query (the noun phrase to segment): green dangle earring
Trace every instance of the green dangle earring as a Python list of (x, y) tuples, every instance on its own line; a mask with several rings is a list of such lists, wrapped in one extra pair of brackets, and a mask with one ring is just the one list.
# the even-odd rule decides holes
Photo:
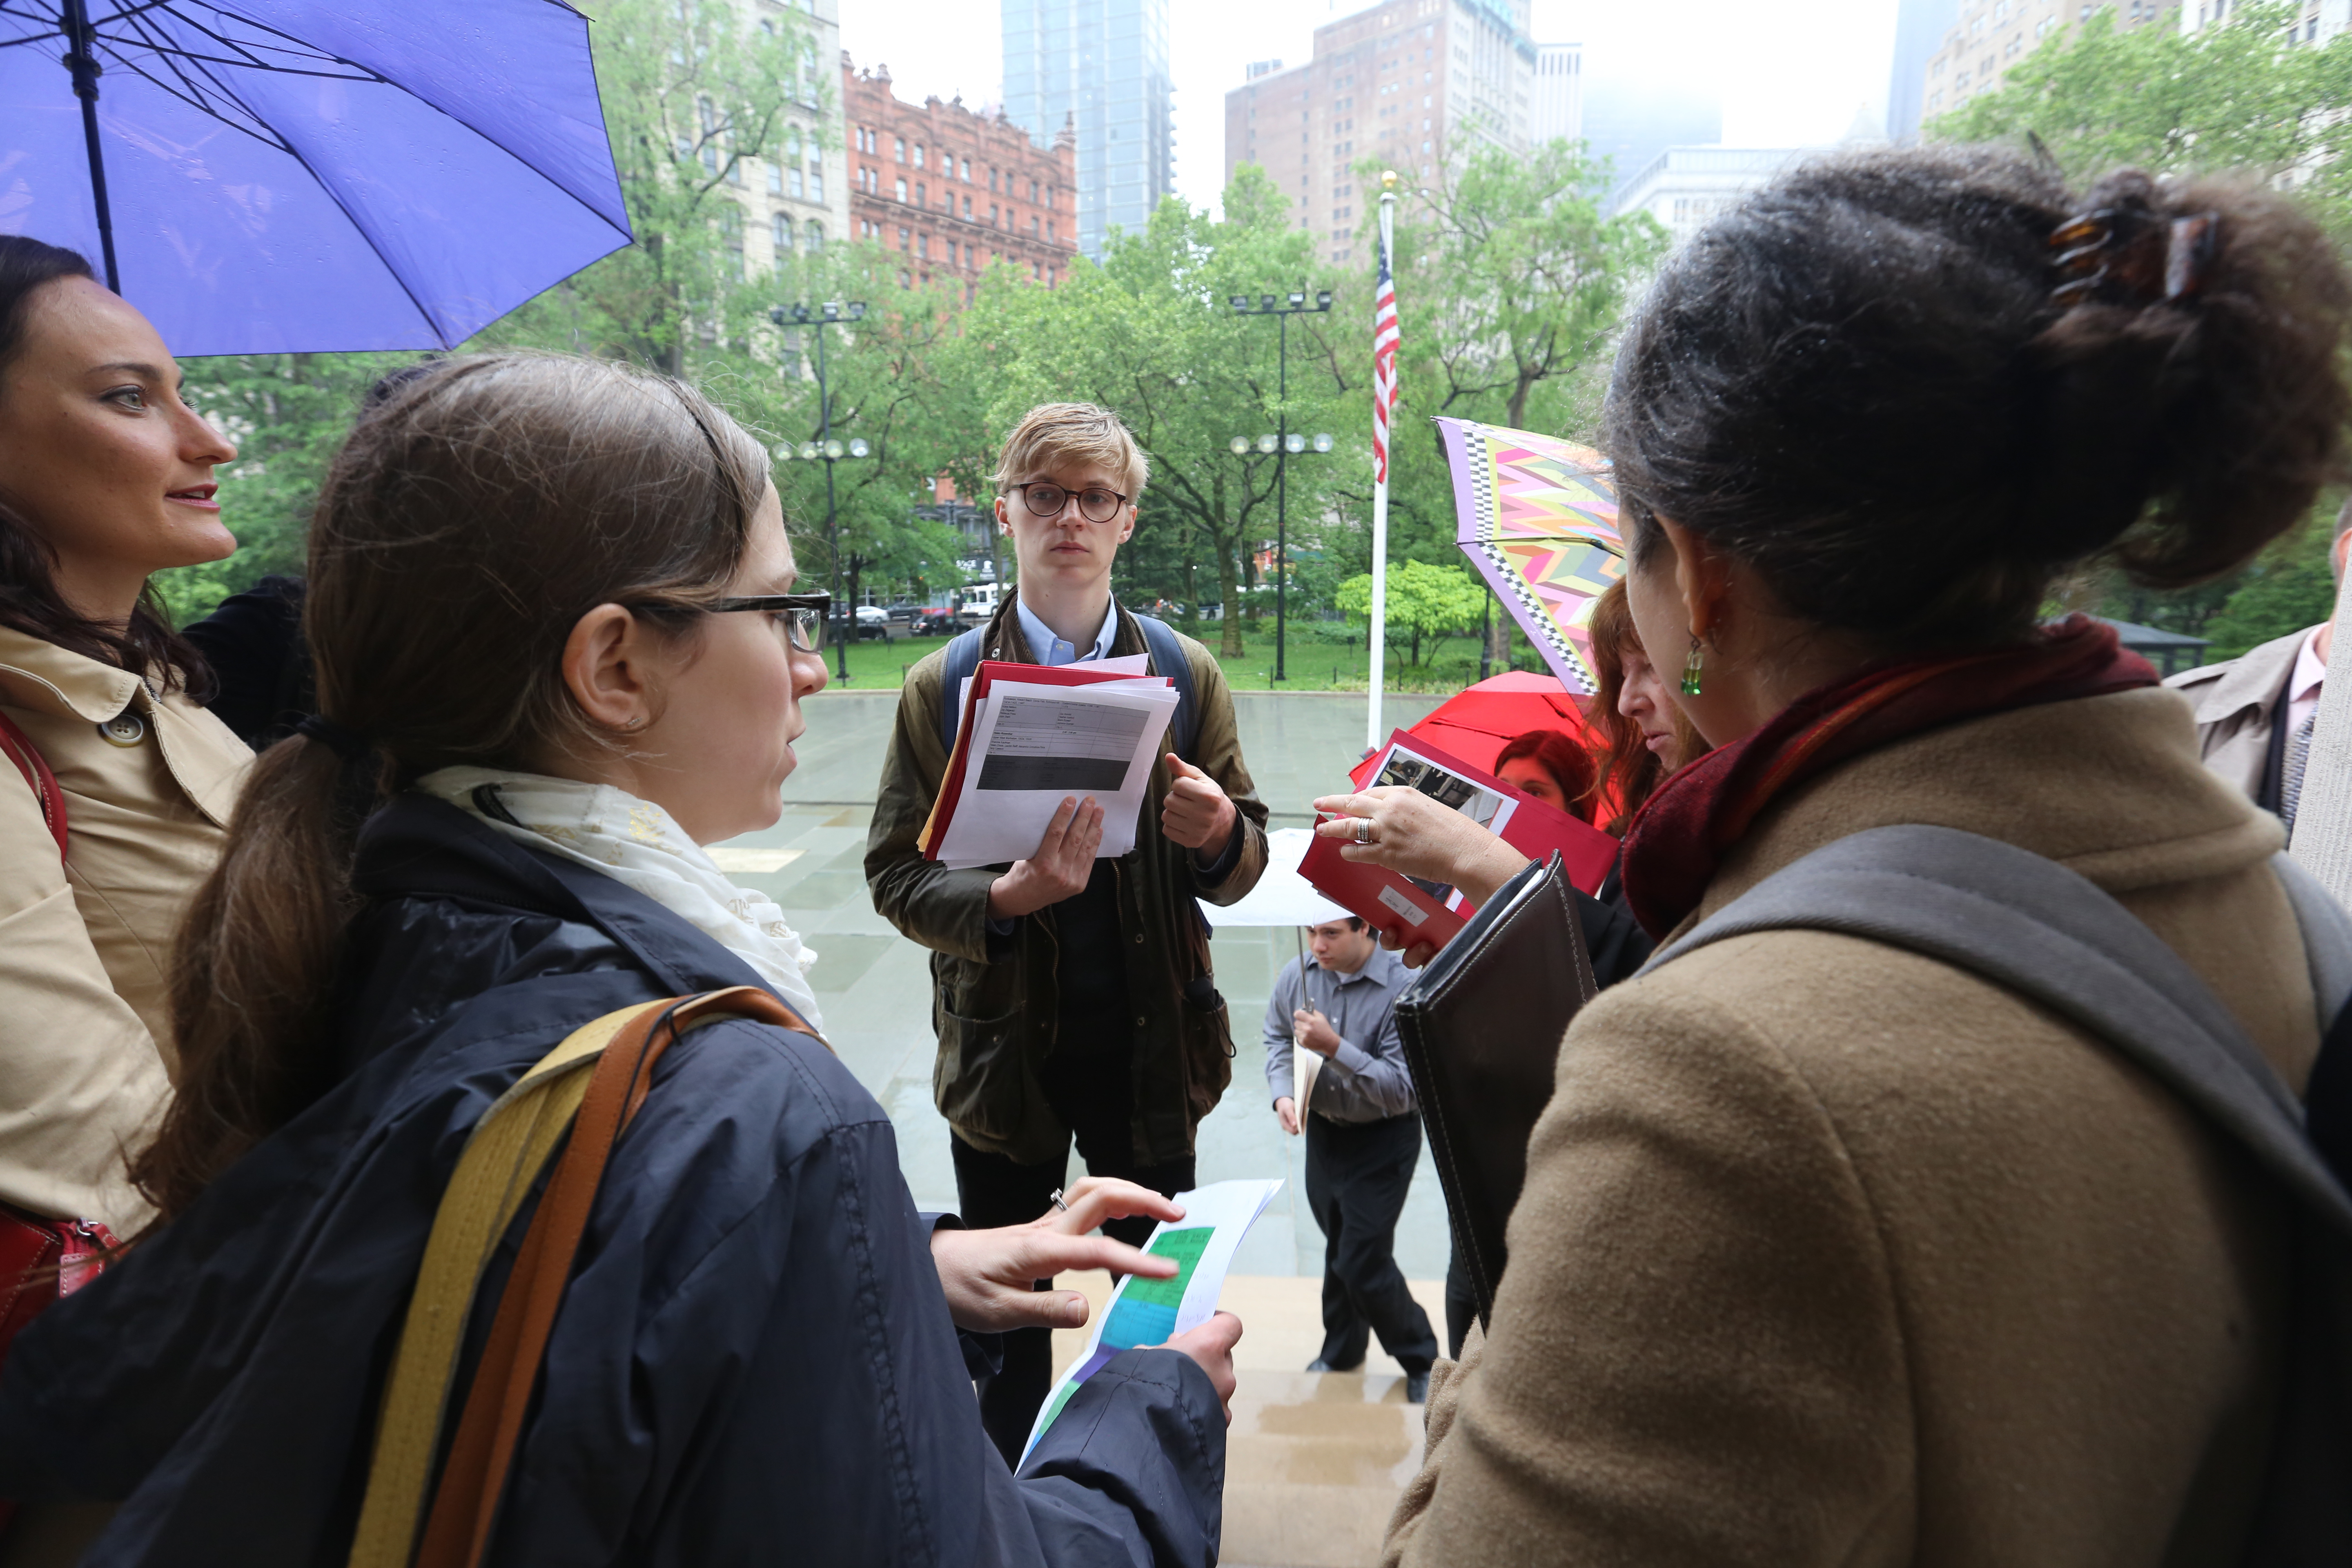
[(1696, 697), (1701, 695), (1702, 669), (1702, 655), (1700, 639), (1696, 636), (1692, 637), (1679, 690), (1684, 697)]

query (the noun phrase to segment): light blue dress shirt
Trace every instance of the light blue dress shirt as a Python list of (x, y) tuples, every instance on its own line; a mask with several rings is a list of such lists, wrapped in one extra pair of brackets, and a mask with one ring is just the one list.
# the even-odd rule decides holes
[(1018, 621), (1035, 662), (1047, 667), (1058, 667), (1108, 658), (1118, 626), (1115, 598), (1108, 606), (1102, 626), (1086, 651), (1058, 636), (1015, 595), (1014, 606)]

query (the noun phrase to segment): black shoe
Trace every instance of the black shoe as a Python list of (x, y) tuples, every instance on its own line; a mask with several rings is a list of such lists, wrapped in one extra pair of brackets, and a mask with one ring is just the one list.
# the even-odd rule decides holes
[(1429, 1373), (1425, 1371), (1416, 1372), (1407, 1372), (1405, 1379), (1406, 1403), (1417, 1405), (1426, 1405), (1429, 1386)]
[(1343, 1366), (1332, 1364), (1325, 1357), (1318, 1355), (1306, 1368), (1307, 1372), (1318, 1373), (1351, 1373), (1360, 1370), (1363, 1363), (1360, 1358), (1352, 1363)]

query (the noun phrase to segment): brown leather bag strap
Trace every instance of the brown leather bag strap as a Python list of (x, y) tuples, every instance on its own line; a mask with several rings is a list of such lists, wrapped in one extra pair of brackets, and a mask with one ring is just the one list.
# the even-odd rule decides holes
[(719, 1017), (737, 1016), (807, 1032), (805, 1022), (765, 990), (745, 985), (685, 998), (631, 1025), (606, 1047), (594, 1069), (570, 1138), (525, 1235), (469, 1391), (427, 1520), (416, 1568), (473, 1568), (482, 1560), (562, 1294), (610, 1152), (646, 1097), (655, 1063), (688, 1026)]

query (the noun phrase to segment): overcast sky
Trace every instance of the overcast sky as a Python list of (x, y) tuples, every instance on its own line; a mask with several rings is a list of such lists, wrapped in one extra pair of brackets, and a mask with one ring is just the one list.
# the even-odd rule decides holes
[[(1896, 0), (1789, 0), (1769, 7), (1741, 0), (1534, 0), (1534, 32), (1540, 42), (1584, 42), (1600, 70), (1605, 56), (1617, 68), (1647, 79), (1712, 79), (1723, 93), (1725, 143), (1748, 146), (1812, 146), (1839, 141), (1861, 110), (1883, 120)], [(1195, 206), (1214, 206), (1223, 181), (1222, 96), (1243, 80), (1246, 63), (1273, 57), (1295, 64), (1309, 58), (1316, 26), (1365, 6), (1358, 0), (1174, 0), (1171, 11), (1178, 191)], [(843, 41), (859, 67), (887, 63), (898, 97), (913, 101), (961, 93), (973, 108), (999, 98), (1001, 55), (996, 0), (843, 0)]]

